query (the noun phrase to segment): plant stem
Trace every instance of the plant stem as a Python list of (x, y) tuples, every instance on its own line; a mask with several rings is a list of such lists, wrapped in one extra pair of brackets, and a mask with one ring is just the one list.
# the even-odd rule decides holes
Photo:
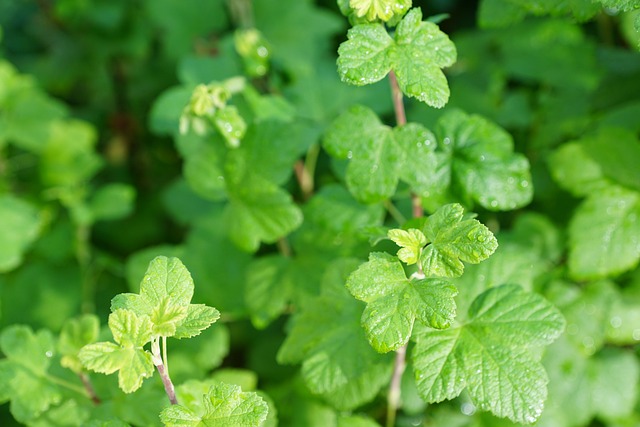
[(317, 143), (310, 147), (304, 162), (301, 160), (297, 161), (294, 167), (295, 174), (303, 196), (305, 201), (309, 199), (313, 194), (314, 186), (314, 177), (317, 161), (320, 151), (320, 147)]
[[(176, 398), (175, 389), (170, 377), (160, 350), (159, 338), (154, 338), (151, 343), (152, 360), (160, 376), (167, 395), (171, 404), (174, 405), (178, 403)], [(166, 350), (166, 342), (164, 341), (165, 345), (164, 350)], [(165, 351), (164, 355), (166, 359), (166, 351)]]
[[(402, 376), (406, 367), (406, 361), (407, 343), (397, 350), (394, 363), (394, 368), (389, 388), (388, 397), (386, 427), (393, 427), (395, 424), (396, 416), (400, 403), (401, 392), (400, 389)], [(403, 94), (399, 87), (396, 76), (393, 70), (389, 74), (389, 78), (397, 126), (404, 126), (407, 122), (403, 99)], [(412, 217), (417, 218), (422, 217), (424, 213), (420, 197), (412, 193), (411, 197), (412, 205)], [(418, 274), (423, 274), (419, 265), (419, 270)]]
[(392, 95), (393, 102), (397, 125), (402, 126), (406, 124), (407, 122), (403, 99), (403, 94), (399, 87), (396, 76), (393, 70), (389, 74), (389, 78), (391, 87)]
[(44, 377), (49, 381), (67, 389), (73, 391), (82, 395), (86, 397), (92, 398), (86, 389), (55, 376), (49, 375), (48, 374)]
[(85, 389), (91, 400), (95, 405), (99, 405), (101, 402), (101, 400), (97, 395), (93, 386), (89, 378), (86, 373), (82, 372), (78, 374), (83, 384)]
[(396, 415), (400, 402), (400, 391), (401, 379), (406, 366), (406, 356), (407, 344), (396, 350), (396, 355), (394, 363), (394, 368), (389, 390), (387, 410), (386, 427), (393, 427), (395, 424)]
[(233, 20), (236, 26), (243, 28), (254, 28), (253, 12), (252, 1), (250, 0), (228, 0), (228, 6)]

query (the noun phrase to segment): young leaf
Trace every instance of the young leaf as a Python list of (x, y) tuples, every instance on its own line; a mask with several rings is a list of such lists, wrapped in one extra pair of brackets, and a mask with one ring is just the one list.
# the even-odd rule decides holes
[(428, 240), (420, 230), (411, 228), (407, 230), (395, 229), (389, 230), (388, 237), (402, 248), (396, 253), (399, 259), (409, 265), (415, 264), (418, 260), (423, 247), (428, 243)]
[(68, 368), (79, 374), (83, 370), (82, 363), (78, 358), (78, 354), (82, 347), (97, 341), (99, 333), (99, 320), (97, 316), (93, 315), (84, 315), (77, 318), (67, 320), (63, 326), (58, 343), (58, 349), (62, 356), (61, 363), (62, 366)]
[(113, 298), (111, 305), (112, 312), (118, 309), (131, 310), (141, 316), (148, 316), (152, 323), (154, 336), (162, 336), (169, 337), (177, 335), (179, 331), (180, 338), (196, 335), (218, 319), (220, 313), (214, 308), (190, 304), (194, 289), (194, 284), (190, 273), (178, 258), (168, 258), (164, 256), (158, 256), (151, 261), (144, 277), (141, 282), (139, 294), (126, 293), (120, 294)]
[(393, 40), (382, 24), (363, 24), (354, 26), (348, 33), (348, 40), (339, 46), (338, 70), (343, 81), (355, 85), (365, 85), (379, 81), (391, 71), (395, 71), (400, 88), (407, 96), (414, 97), (436, 108), (442, 108), (449, 99), (449, 87), (441, 68), (451, 66), (456, 60), (457, 53), (454, 46), (445, 33), (441, 32), (436, 24), (422, 21), (422, 12), (418, 7), (408, 12), (399, 24)]
[(34, 333), (30, 327), (19, 325), (12, 325), (3, 330), (0, 336), (0, 348), (6, 357), (0, 360), (0, 382), (3, 386), (0, 392), (0, 402), (11, 400), (10, 409), (12, 415), (19, 421), (25, 423), (41, 414), (62, 400), (61, 390), (49, 379), (48, 374), (54, 350), (54, 342), (51, 333), (45, 330)]
[(26, 250), (37, 237), (40, 227), (40, 220), (38, 211), (28, 203), (11, 195), (0, 195), (0, 272), (6, 272), (18, 266), (22, 260), (23, 254)]
[(425, 276), (458, 277), (462, 275), (464, 268), (462, 261), (474, 264), (478, 263), (489, 257), (496, 249), (498, 245), (497, 241), (491, 231), (478, 221), (474, 219), (463, 219), (463, 207), (458, 204), (448, 204), (437, 210), (434, 214), (427, 218), (423, 230), (425, 236), (430, 243), (421, 253), (420, 262)]
[(510, 135), (497, 125), (479, 116), (466, 114), (458, 110), (453, 110), (444, 114), (438, 121), (436, 132), (441, 143), (439, 153), (443, 154), (439, 168), (447, 169), (452, 188), (459, 188), (463, 195), (471, 198), (485, 208), (491, 210), (508, 210), (524, 206), (532, 200), (533, 191), (528, 159), (520, 153), (513, 153), (513, 142)]
[(371, 253), (368, 262), (363, 264), (349, 276), (346, 286), (354, 297), (367, 303), (361, 319), (367, 338), (376, 351), (383, 353), (396, 350), (406, 344), (411, 335), (416, 318), (425, 325), (439, 329), (448, 328), (455, 315), (455, 305), (454, 298), (458, 290), (447, 281), (433, 278), (423, 279), (407, 279), (401, 263), (393, 256), (383, 253)]
[(438, 402), (458, 396), (465, 387), (476, 405), (480, 408), (521, 423), (531, 424), (540, 416), (547, 393), (546, 385), (548, 380), (542, 365), (531, 356), (529, 348), (550, 344), (562, 333), (565, 323), (559, 311), (543, 298), (535, 294), (525, 293), (520, 287), (513, 285), (504, 285), (490, 289), (478, 296), (469, 309), (468, 321), (463, 325), (442, 331), (426, 330), (419, 335), (412, 355), (418, 391), (429, 402)]
[(202, 398), (202, 404), (195, 404), (191, 407), (179, 405), (173, 405), (164, 409), (160, 415), (160, 419), (166, 427), (229, 426), (259, 427), (266, 420), (268, 407), (265, 401), (254, 392), (243, 392), (239, 386), (219, 383), (212, 386)]
[(82, 348), (78, 356), (83, 365), (87, 368), (100, 373), (109, 374), (119, 371), (118, 379), (120, 388), (126, 393), (134, 392), (141, 386), (144, 379), (152, 375), (154, 367), (150, 353), (141, 348), (152, 339), (152, 323), (149, 317), (144, 315), (138, 316), (133, 310), (117, 309), (109, 317), (109, 325), (116, 344), (109, 342), (101, 342), (90, 344)]
[(349, 6), (355, 10), (355, 14), (359, 17), (365, 17), (369, 21), (374, 21), (378, 19), (385, 22), (390, 20), (394, 15), (398, 15), (402, 16), (411, 5), (411, 0), (349, 0)]
[[(278, 354), (278, 362), (283, 363), (302, 363), (302, 375), (307, 385), (312, 392), (320, 395), (340, 409), (352, 409), (373, 399), (384, 385), (388, 382), (392, 366), (392, 358), (388, 355), (381, 355), (375, 352), (368, 343), (360, 325), (363, 304), (352, 298), (343, 286), (347, 275), (358, 265), (357, 261), (343, 260), (334, 264), (327, 270), (322, 285), (321, 295), (307, 304), (306, 308), (292, 318), (291, 329)], [(319, 324), (324, 325), (322, 329), (317, 328)]]
[(618, 274), (633, 268), (640, 259), (640, 193), (627, 190), (623, 188), (611, 186), (595, 193), (588, 197), (578, 208), (573, 217), (569, 226), (569, 269), (572, 276), (579, 279), (600, 278)]

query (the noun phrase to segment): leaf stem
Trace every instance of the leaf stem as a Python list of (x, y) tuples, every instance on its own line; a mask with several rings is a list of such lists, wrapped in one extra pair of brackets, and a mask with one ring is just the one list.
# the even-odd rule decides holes
[(405, 216), (400, 211), (390, 200), (385, 200), (384, 205), (386, 209), (394, 220), (399, 224), (402, 225), (406, 220)]
[(402, 126), (406, 124), (407, 122), (403, 99), (403, 94), (399, 87), (395, 73), (392, 69), (389, 74), (389, 79), (392, 93), (392, 97), (396, 119), (397, 125)]
[(44, 377), (49, 381), (62, 387), (63, 387), (87, 397), (91, 398), (91, 397), (86, 389), (79, 386), (71, 383), (58, 377), (47, 374)]
[(304, 162), (301, 160), (297, 161), (294, 166), (295, 175), (301, 190), (304, 200), (308, 200), (313, 194), (315, 184), (314, 179), (315, 169), (320, 151), (320, 147), (318, 144), (314, 144), (309, 148)]
[[(160, 350), (160, 337), (153, 339), (151, 343), (152, 360), (160, 376), (167, 395), (171, 404), (175, 405), (178, 403), (176, 398), (175, 389), (170, 377), (164, 360)], [(163, 348), (165, 359), (166, 357), (166, 345)], [(162, 342), (166, 344), (166, 341)]]
[(101, 404), (101, 399), (97, 395), (93, 386), (88, 376), (85, 372), (80, 372), (78, 375), (84, 386), (85, 390), (94, 404), (97, 405)]
[(400, 391), (401, 379), (406, 367), (406, 357), (407, 343), (396, 351), (396, 355), (394, 363), (394, 368), (389, 389), (387, 410), (386, 427), (392, 427), (395, 425), (396, 415), (400, 402)]

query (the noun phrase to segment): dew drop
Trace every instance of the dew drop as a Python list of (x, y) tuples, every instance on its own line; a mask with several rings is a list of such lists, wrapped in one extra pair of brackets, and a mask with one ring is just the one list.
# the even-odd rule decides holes
[(523, 188), (525, 188), (529, 186), (529, 182), (527, 180), (523, 180), (520, 182), (520, 186)]
[(492, 207), (496, 207), (498, 206), (498, 202), (496, 200), (492, 200), (490, 203), (491, 208)]
[(511, 177), (510, 176), (507, 180), (507, 183), (511, 185), (513, 185), (515, 182), (515, 178)]
[(472, 416), (476, 411), (476, 406), (469, 402), (466, 402), (462, 404), (460, 409), (463, 414), (468, 416)]
[(483, 155), (482, 154), (479, 158), (479, 162), (480, 161), (482, 162), (486, 160), (486, 157)]
[(220, 181), (224, 181), (225, 177), (224, 179), (224, 176), (219, 176), (216, 178)]
[(446, 146), (447, 145), (451, 143), (451, 139), (449, 137), (445, 137), (443, 140), (443, 142)]
[(348, 151), (347, 156), (348, 159), (352, 159), (353, 155), (352, 151)]
[(615, 316), (611, 318), (609, 324), (610, 322), (611, 327), (616, 328), (617, 328), (621, 327), (622, 323), (622, 319), (618, 316)]
[(53, 356), (53, 352), (49, 350), (50, 351), (46, 351), (45, 355), (47, 356), (45, 357), (51, 358)]

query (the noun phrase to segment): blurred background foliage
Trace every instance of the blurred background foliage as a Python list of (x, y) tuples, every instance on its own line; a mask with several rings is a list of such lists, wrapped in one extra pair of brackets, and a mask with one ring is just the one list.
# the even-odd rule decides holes
[[(270, 307), (252, 308), (244, 292), (252, 271), (267, 271), (275, 245), (264, 245), (253, 255), (229, 239), (219, 202), (197, 195), (198, 168), (186, 169), (182, 159), (191, 145), (176, 139), (180, 115), (195, 85), (246, 74), (258, 93), (284, 96), (290, 108), (252, 107), (267, 114), (294, 114), (306, 124), (293, 133), (310, 148), (337, 114), (356, 103), (365, 104), (392, 123), (393, 113), (387, 82), (356, 89), (340, 82), (335, 67), (337, 45), (345, 38), (348, 23), (333, 0), (3, 0), (0, 4), (0, 320), (1, 327), (18, 323), (59, 332), (65, 320), (83, 312), (97, 312), (105, 321), (112, 295), (136, 288), (149, 260), (157, 254), (181, 257), (196, 279), (196, 299), (221, 310), (224, 323), (172, 352), (175, 382), (204, 376), (219, 365), (229, 369), (228, 376), (255, 389), (258, 382), (278, 404), (281, 425), (334, 426), (339, 416), (329, 405), (311, 397), (292, 367), (276, 365), (275, 356), (284, 335), (284, 317), (278, 317), (288, 297)], [(640, 330), (640, 233), (632, 212), (622, 218), (627, 228), (621, 265), (587, 270), (602, 255), (575, 236), (605, 215), (620, 201), (588, 198), (597, 190), (614, 182), (631, 189), (625, 200), (638, 204), (640, 159), (637, 140), (640, 129), (640, 38), (634, 26), (639, 11), (624, 12), (592, 2), (561, 2), (545, 10), (549, 2), (426, 0), (413, 2), (427, 15), (448, 14), (440, 25), (456, 44), (459, 61), (447, 71), (452, 97), (444, 111), (407, 100), (408, 118), (432, 128), (443, 112), (454, 107), (485, 116), (507, 129), (532, 166), (535, 191), (532, 205), (513, 213), (479, 212), (483, 221), (499, 234), (502, 251), (485, 264), (470, 267), (458, 285), (476, 289), (507, 281), (540, 291), (561, 307), (569, 322), (566, 335), (543, 359), (551, 377), (549, 404), (538, 426), (640, 426), (637, 395)], [(384, 214), (380, 207), (356, 208), (327, 185), (319, 198), (303, 207), (307, 222), (290, 238), (294, 250), (303, 246), (310, 256), (286, 267), (279, 292), (297, 292), (300, 302), (316, 294), (326, 261), (339, 255), (366, 256), (370, 246), (353, 232), (356, 224), (380, 221)], [(407, 384), (400, 425), (461, 426), (500, 426), (511, 424), (479, 413), (464, 399), (427, 409)], [(161, 388), (150, 386), (113, 404), (112, 410), (133, 425), (157, 425), (158, 420), (135, 411), (136, 405), (161, 406)], [(269, 47), (268, 71), (259, 59), (237, 49), (235, 29), (258, 28)], [(320, 152), (316, 174), (319, 187), (332, 182), (342, 171)], [(305, 197), (289, 173), (280, 179), (299, 202)], [(0, 407), (0, 425), (13, 425), (8, 404)], [(42, 418), (29, 425), (76, 425)], [(111, 378), (100, 378), (97, 388), (113, 387)], [(588, 168), (595, 157), (604, 176)], [(622, 149), (609, 151), (609, 143), (622, 140)], [(376, 416), (377, 401), (365, 409)]]

